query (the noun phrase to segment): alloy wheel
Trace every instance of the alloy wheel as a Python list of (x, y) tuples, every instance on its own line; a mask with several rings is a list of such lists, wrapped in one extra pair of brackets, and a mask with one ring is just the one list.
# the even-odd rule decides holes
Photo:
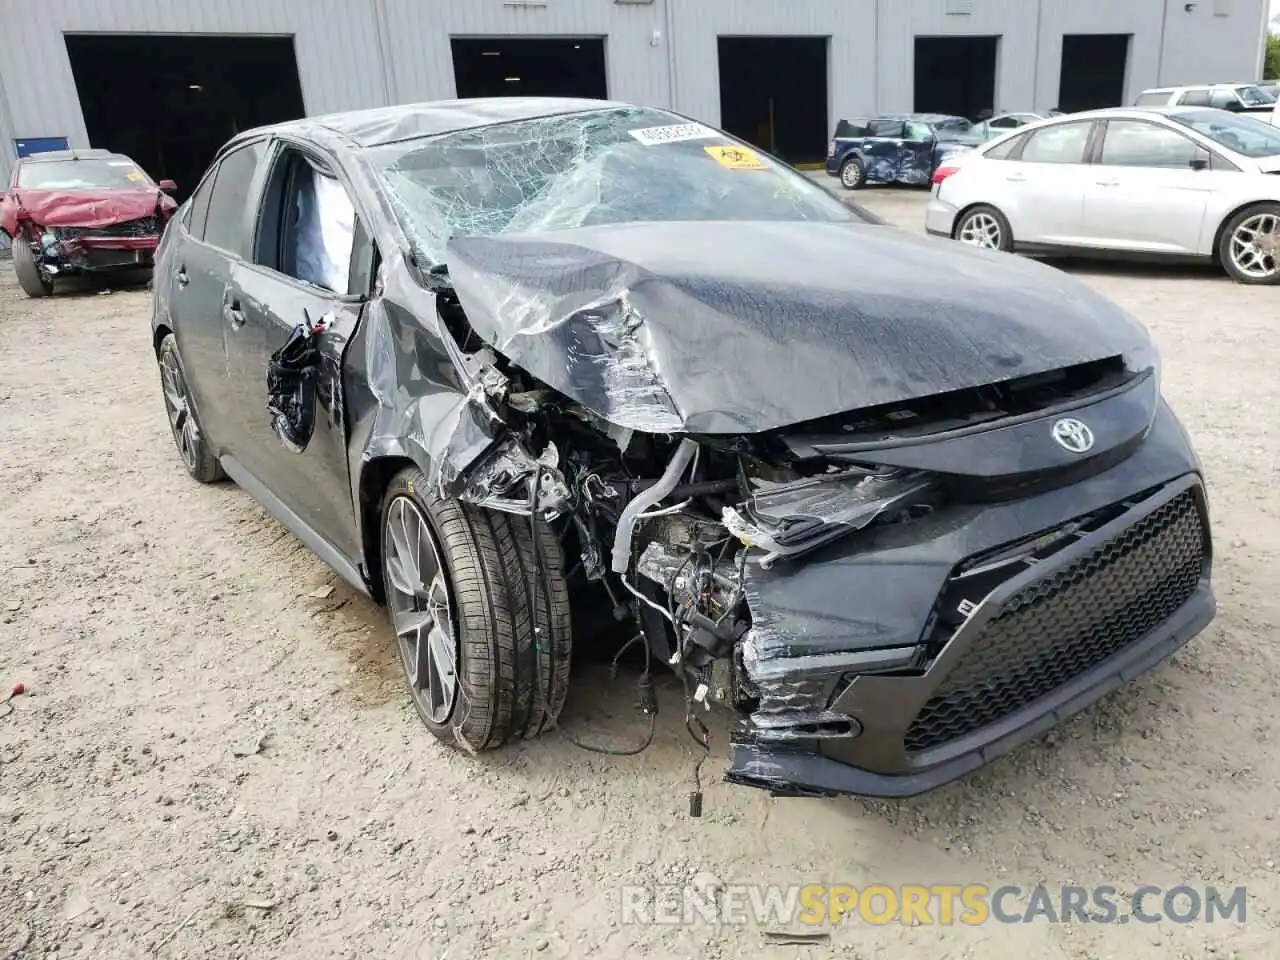
[(1234, 265), (1241, 273), (1251, 278), (1262, 280), (1274, 276), (1280, 267), (1280, 216), (1273, 213), (1259, 213), (1244, 220), (1233, 232), (1230, 244), (1230, 255)]
[(393, 500), (387, 510), (384, 532), (386, 557), (386, 595), (398, 648), (411, 691), (423, 716), (438, 726), (448, 721), (456, 701), (458, 648), (456, 631), (445, 572), (434, 536), (417, 504), (410, 497), (401, 496)]
[(166, 410), (175, 442), (185, 465), (192, 471), (196, 469), (198, 435), (191, 409), (186, 384), (175, 352), (169, 348), (162, 352), (160, 363), (163, 393)]
[(958, 239), (963, 243), (984, 249), (1000, 249), (1002, 240), (1000, 224), (991, 214), (980, 212), (968, 217), (962, 224), (958, 234)]
[(844, 165), (841, 172), (841, 179), (842, 183), (846, 188), (853, 189), (857, 187), (861, 182), (863, 178), (863, 170), (857, 162), (849, 162)]

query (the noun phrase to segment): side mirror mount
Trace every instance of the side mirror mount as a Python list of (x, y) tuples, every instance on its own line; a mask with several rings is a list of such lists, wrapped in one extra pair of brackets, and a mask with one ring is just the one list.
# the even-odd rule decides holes
[(1192, 170), (1197, 171), (1204, 171), (1209, 169), (1211, 165), (1211, 161), (1208, 156), (1198, 155), (1191, 160), (1189, 164)]
[(175, 181), (171, 179), (161, 179), (157, 185), (162, 192), (173, 194), (177, 189), (177, 185)]

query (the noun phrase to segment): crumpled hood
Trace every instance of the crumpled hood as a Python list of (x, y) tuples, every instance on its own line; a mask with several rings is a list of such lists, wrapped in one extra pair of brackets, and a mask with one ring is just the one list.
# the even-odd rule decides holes
[(157, 188), (139, 189), (82, 190), (60, 189), (34, 189), (18, 187), (15, 191), (22, 207), (37, 224), (44, 226), (67, 226), (97, 228), (150, 216), (156, 213), (158, 197), (160, 208), (167, 216), (176, 209), (176, 202)]
[(806, 222), (643, 222), (579, 228), (554, 233), (453, 239), (448, 246), (450, 279), (475, 332), (524, 370), (617, 426), (649, 432), (755, 433), (834, 414), (1019, 377), (1128, 352), (1149, 342), (1145, 330), (1120, 308), (1060, 271), (1011, 255), (982, 251), (881, 226)]

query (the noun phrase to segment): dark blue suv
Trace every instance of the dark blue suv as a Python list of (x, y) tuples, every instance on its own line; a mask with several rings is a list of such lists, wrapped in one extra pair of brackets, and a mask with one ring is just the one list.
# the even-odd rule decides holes
[(827, 174), (839, 177), (845, 189), (857, 190), (869, 183), (898, 183), (914, 185), (928, 185), (937, 169), (948, 156), (970, 149), (990, 139), (990, 132), (986, 125), (973, 123), (961, 117), (921, 113), (839, 121), (828, 152)]

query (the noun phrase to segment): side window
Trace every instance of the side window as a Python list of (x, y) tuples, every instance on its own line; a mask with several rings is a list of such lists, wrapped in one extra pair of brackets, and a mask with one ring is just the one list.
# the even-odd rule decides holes
[(1206, 155), (1194, 142), (1176, 131), (1151, 123), (1129, 120), (1110, 120), (1107, 125), (1100, 161), (1103, 165), (1133, 167), (1189, 169), (1192, 160)]
[(905, 123), (900, 120), (872, 120), (869, 125), (869, 136), (879, 138), (900, 139), (905, 137)]
[(352, 287), (351, 269), (357, 231), (357, 219), (354, 205), (342, 183), (324, 163), (290, 147), (283, 147), (276, 162), (263, 206), (262, 221), (254, 262), (317, 287), (345, 296)]
[(1019, 118), (1010, 116), (993, 119), (989, 123), (990, 127), (998, 129), (1010, 129), (1015, 128), (1021, 125)]
[(1229, 88), (1219, 88), (1212, 91), (1209, 97), (1209, 105), (1215, 108), (1222, 109), (1227, 109), (1239, 105), (1240, 101), (1235, 91)]
[(1040, 163), (1083, 164), (1093, 122), (1085, 121), (1060, 124), (1038, 129), (1029, 134), (1020, 158), (1024, 162)]
[(1207, 88), (1200, 88), (1185, 91), (1178, 101), (1178, 105), (1205, 106), (1209, 106), (1211, 102), (1210, 93)]
[(217, 173), (217, 169), (211, 169), (189, 201), (184, 222), (190, 234), (196, 239), (203, 240), (212, 192)]
[[(1170, 94), (1167, 92), (1160, 92), (1147, 92), (1140, 95), (1134, 104), (1137, 106), (1153, 106), (1168, 105)], [(1186, 102), (1181, 100), (1178, 102)]]
[(919, 122), (908, 122), (905, 126), (905, 139), (917, 143), (922, 143), (930, 140), (934, 137), (932, 130), (927, 124)]
[(1026, 134), (1019, 136), (1014, 136), (1005, 141), (991, 148), (984, 153), (985, 158), (991, 160), (1007, 160), (1028, 139)]
[(256, 141), (230, 153), (221, 160), (212, 192), (204, 234), (205, 242), (237, 255), (245, 255), (250, 247), (250, 238), (245, 237), (243, 228), (245, 210), (250, 201), (250, 193), (257, 168), (265, 152), (265, 141)]
[(866, 119), (855, 119), (849, 120), (841, 119), (837, 125), (834, 136), (837, 139), (856, 139), (868, 136), (868, 125)]

